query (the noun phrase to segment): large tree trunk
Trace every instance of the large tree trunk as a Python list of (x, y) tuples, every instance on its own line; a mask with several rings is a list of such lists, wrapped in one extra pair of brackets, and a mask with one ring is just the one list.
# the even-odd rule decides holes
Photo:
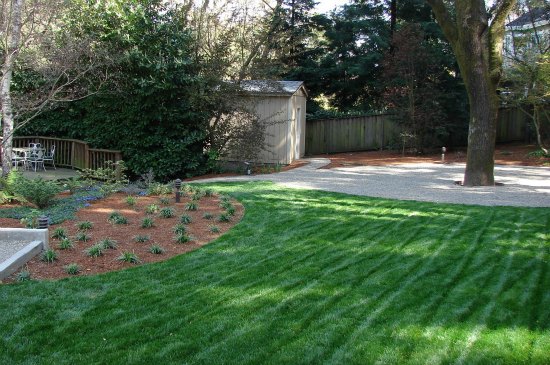
[(494, 157), (496, 130), (497, 110), (492, 97), (484, 90), (478, 90), (481, 88), (477, 88), (467, 93), (470, 95), (470, 118), (468, 139), (467, 160), (463, 183), (466, 186), (475, 186), (494, 185)]
[(494, 185), (494, 155), (498, 101), (496, 93), (496, 88), (500, 80), (502, 71), (502, 43), (504, 35), (504, 24), (507, 16), (517, 0), (494, 0), (492, 22), (489, 24), (490, 15), (487, 11), (485, 1), (481, 0), (454, 0), (452, 8), (450, 3), (442, 0), (426, 0), (431, 7), (445, 35), (452, 47), (458, 63), (462, 77), (465, 83), (470, 103), (470, 118), (468, 142), (467, 163), (463, 182), (465, 186)]
[(467, 35), (463, 34), (461, 48), (466, 52), (457, 52), (457, 59), (468, 94), (470, 107), (470, 116), (466, 167), (463, 182), (464, 186), (475, 186), (494, 185), (494, 154), (496, 135), (496, 125), (498, 109), (498, 100), (496, 94), (496, 86), (491, 79), (489, 72), (490, 68), (487, 49), (488, 35), (481, 35), (476, 32)]
[(11, 169), (12, 143), (14, 127), (14, 121), (11, 94), (11, 85), (15, 61), (19, 51), (22, 25), (22, 14), (24, 0), (14, 0), (12, 4), (10, 24), (8, 31), (9, 36), (8, 45), (2, 65), (2, 77), (0, 85), (0, 104), (2, 108), (3, 138), (2, 161), (2, 175), (8, 174)]

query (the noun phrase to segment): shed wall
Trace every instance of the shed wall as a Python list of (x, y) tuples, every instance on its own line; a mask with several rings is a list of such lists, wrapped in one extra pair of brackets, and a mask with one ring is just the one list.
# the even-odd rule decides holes
[[(306, 127), (306, 105), (307, 97), (301, 89), (292, 96), (282, 95), (259, 95), (247, 97), (244, 102), (248, 109), (259, 116), (261, 121), (267, 124), (264, 148), (254, 162), (258, 163), (281, 164), (290, 164), (292, 161), (305, 155)], [(236, 161), (240, 160), (238, 150), (225, 159), (231, 161)], [(295, 140), (299, 136), (299, 141)]]
[(267, 96), (265, 97), (255, 97), (253, 102), (251, 103), (253, 111), (259, 115), (262, 121), (267, 123), (265, 142), (265, 147), (266, 151), (262, 151), (255, 162), (262, 163), (274, 163), (287, 164), (291, 162), (290, 148), (291, 142), (288, 132), (291, 125), (289, 116), (292, 112), (289, 108), (289, 102), (290, 98), (287, 96)]

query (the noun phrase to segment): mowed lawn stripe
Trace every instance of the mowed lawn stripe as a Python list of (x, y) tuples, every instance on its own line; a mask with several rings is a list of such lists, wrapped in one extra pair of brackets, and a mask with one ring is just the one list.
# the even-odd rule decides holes
[[(416, 282), (433, 270), (432, 266), (435, 259), (447, 246), (456, 233), (460, 231), (466, 220), (464, 217), (457, 225), (447, 227), (442, 233), (440, 237), (425, 237), (429, 238), (427, 247), (428, 251), (433, 251), (433, 254), (428, 256), (418, 256), (415, 260), (411, 260), (411, 268), (402, 268), (403, 276), (398, 277), (398, 282), (393, 283), (390, 289), (386, 290), (379, 296), (374, 298), (373, 302), (367, 315), (361, 322), (357, 324), (354, 332), (347, 338), (345, 343), (338, 345), (337, 350), (330, 358), (329, 363), (345, 363), (351, 361), (353, 357), (353, 353), (352, 348), (360, 348), (357, 343), (358, 338), (371, 337), (387, 337), (379, 331), (374, 332), (371, 325), (375, 320), (381, 322), (379, 317), (398, 300), (400, 296), (408, 296), (409, 287), (414, 286)], [(390, 321), (399, 321), (401, 315), (397, 316), (392, 315)], [(426, 241), (422, 241), (422, 245), (426, 245)]]
[[(334, 274), (348, 267), (353, 266), (366, 259), (359, 253), (383, 241), (386, 236), (394, 234), (400, 230), (406, 221), (398, 221), (390, 230), (385, 223), (376, 231), (372, 229), (368, 230), (366, 240), (357, 240), (357, 246), (354, 250), (354, 254), (350, 255), (348, 250), (339, 249), (341, 242), (357, 237), (363, 237), (364, 224), (348, 227), (340, 225), (330, 225), (322, 224), (317, 229), (317, 235), (323, 230), (331, 231), (330, 235), (335, 237), (334, 241), (330, 242), (315, 240), (311, 243), (316, 246), (309, 247), (307, 239), (302, 241), (301, 246), (308, 247), (306, 251), (313, 253), (307, 257), (315, 266), (310, 265), (298, 266), (294, 265), (293, 269), (276, 270), (269, 273), (272, 277), (283, 273), (285, 277), (291, 277), (291, 281), (285, 281), (279, 286), (277, 291), (263, 292), (264, 297), (273, 297), (275, 305), (262, 308), (251, 308), (253, 315), (252, 320), (263, 324), (265, 318), (275, 319), (282, 312), (288, 316), (288, 302), (313, 295), (318, 291), (318, 287), (323, 285), (324, 277), (330, 277), (330, 281), (337, 280)], [(305, 327), (311, 316), (316, 316), (316, 311), (314, 307), (308, 307), (303, 311), (293, 314), (293, 327)], [(315, 307), (325, 308), (327, 301), (335, 301), (345, 293), (338, 295), (331, 295), (316, 303)], [(277, 349), (287, 341), (283, 333), (273, 339), (270, 347)], [(236, 338), (244, 335), (239, 328), (230, 336)], [(314, 216), (310, 217), (305, 214), (300, 214), (304, 221), (318, 219)], [(410, 234), (411, 238), (421, 230), (418, 228)], [(204, 351), (210, 353), (216, 350), (215, 346)], [(282, 290), (286, 293), (282, 301), (279, 297)], [(291, 245), (290, 255), (294, 255), (293, 250), (295, 246)], [(294, 337), (294, 331), (289, 331), (290, 338)], [(391, 257), (390, 252), (384, 252), (385, 256)], [(255, 360), (260, 361), (258, 358), (263, 356), (258, 355)], [(326, 248), (319, 250), (319, 245)], [(264, 280), (257, 280), (255, 284)], [(351, 286), (348, 291), (354, 290)]]
[[(550, 362), (548, 240), (550, 213), (547, 209), (499, 207), (479, 207), (377, 199), (314, 191), (287, 189), (268, 183), (215, 184), (213, 187), (241, 199), (247, 210), (244, 219), (222, 238), (194, 252), (163, 262), (103, 275), (50, 282), (34, 282), (0, 287), (0, 363), (83, 363), (90, 364), (187, 363), (292, 364), (333, 363), (446, 363), (459, 361), (489, 363)], [(465, 349), (469, 337), (472, 345)]]

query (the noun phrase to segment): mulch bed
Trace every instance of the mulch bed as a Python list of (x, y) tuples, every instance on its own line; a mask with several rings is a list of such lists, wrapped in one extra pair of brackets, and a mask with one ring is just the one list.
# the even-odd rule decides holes
[[(230, 200), (236, 210), (230, 222), (220, 222), (216, 219), (226, 210), (220, 208), (220, 196), (202, 197), (198, 202), (198, 210), (194, 211), (185, 210), (185, 205), (191, 201), (191, 197), (182, 197), (180, 204), (172, 196), (168, 205), (162, 204), (158, 196), (148, 196), (138, 197), (136, 206), (130, 207), (125, 201), (126, 195), (118, 193), (104, 199), (92, 202), (90, 206), (77, 211), (75, 220), (67, 221), (50, 227), (50, 247), (58, 253), (58, 259), (52, 263), (42, 262), (39, 256), (30, 261), (24, 269), (29, 271), (32, 279), (56, 279), (70, 276), (63, 269), (67, 264), (77, 263), (81, 269), (80, 275), (88, 275), (123, 269), (134, 266), (132, 263), (122, 262), (116, 259), (124, 252), (136, 253), (142, 263), (157, 262), (197, 249), (220, 236), (241, 220), (244, 213), (243, 206), (236, 201)], [(109, 238), (117, 241), (117, 249), (104, 249), (104, 255), (96, 258), (89, 257), (84, 253), (85, 249), (105, 238)], [(182, 244), (175, 242), (174, 226), (180, 222), (180, 217), (185, 213), (192, 217), (192, 222), (186, 225), (188, 235), (192, 237), (192, 241)], [(73, 248), (62, 250), (58, 248), (60, 240), (51, 237), (57, 227), (63, 228), (74, 244)], [(78, 232), (76, 222), (89, 221), (93, 223), (93, 228), (87, 232), (92, 240), (85, 242), (76, 241), (75, 237)], [(168, 207), (174, 209), (175, 215), (171, 218), (161, 218), (158, 213), (147, 216), (145, 209), (149, 204), (156, 204), (161, 208)], [(128, 224), (112, 224), (107, 220), (112, 211), (117, 211), (128, 219)], [(18, 220), (0, 218), (0, 227), (23, 227)], [(153, 228), (141, 228), (142, 219), (146, 216), (153, 217), (154, 223)], [(148, 251), (152, 244), (160, 245), (166, 251), (161, 254), (153, 254)], [(144, 243), (134, 241), (136, 235), (150, 235), (150, 240)], [(219, 233), (212, 233), (210, 229), (213, 225), (219, 228)], [(204, 212), (213, 215), (213, 219), (204, 219)], [(14, 274), (8, 282), (14, 280)]]
[[(382, 166), (409, 163), (441, 163), (441, 152), (422, 155), (407, 153), (403, 156), (400, 152), (383, 150), (381, 151), (370, 151), (347, 153), (341, 153), (316, 156), (321, 157), (329, 158), (332, 162), (323, 168), (329, 169), (332, 168), (369, 165), (374, 166)], [(495, 151), (495, 164), (506, 165), (537, 166), (548, 166), (550, 163), (550, 159), (542, 157), (531, 157), (527, 155), (539, 148), (535, 145), (515, 144), (504, 144), (502, 145), (497, 145)], [(466, 150), (457, 149), (448, 151), (445, 155), (445, 159), (444, 163), (466, 163)]]

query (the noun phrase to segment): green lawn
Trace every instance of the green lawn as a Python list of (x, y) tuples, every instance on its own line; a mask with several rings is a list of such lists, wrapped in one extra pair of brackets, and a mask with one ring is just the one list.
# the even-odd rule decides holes
[(161, 263), (104, 275), (51, 282), (36, 282), (0, 286), (0, 364), (133, 364), (198, 363), (269, 364), (469, 363), (550, 363), (550, 209), (464, 206), (387, 200), (311, 191), (284, 189), (268, 183), (214, 184), (239, 199), (247, 207), (244, 220), (221, 239), (195, 252)]

